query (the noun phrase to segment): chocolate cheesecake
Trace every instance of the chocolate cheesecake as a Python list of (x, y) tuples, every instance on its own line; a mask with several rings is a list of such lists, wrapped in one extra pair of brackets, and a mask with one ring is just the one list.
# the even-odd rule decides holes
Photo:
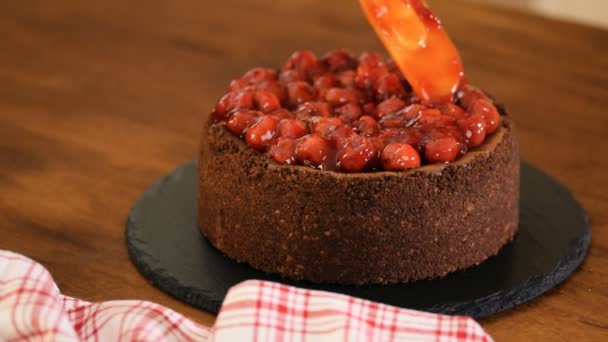
[(202, 233), (216, 248), (229, 257), (263, 271), (291, 279), (325, 283), (352, 284), (386, 284), (431, 278), (476, 265), (494, 255), (515, 236), (518, 227), (519, 159), (512, 117), (479, 89), (463, 82), (453, 100), (431, 103), (422, 101), (392, 62), (383, 60), (376, 54), (364, 54), (357, 59), (342, 51), (336, 51), (319, 60), (309, 52), (298, 52), (279, 70), (256, 68), (234, 81), (203, 127), (198, 167), (198, 219)]

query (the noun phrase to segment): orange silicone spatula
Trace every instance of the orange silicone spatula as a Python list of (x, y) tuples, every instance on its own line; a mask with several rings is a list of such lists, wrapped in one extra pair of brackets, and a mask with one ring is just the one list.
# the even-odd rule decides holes
[(411, 85), (417, 96), (425, 103), (452, 101), (463, 77), (463, 69), (460, 54), (438, 20), (422, 0), (360, 0), (361, 6), (369, 21), (391, 56)]

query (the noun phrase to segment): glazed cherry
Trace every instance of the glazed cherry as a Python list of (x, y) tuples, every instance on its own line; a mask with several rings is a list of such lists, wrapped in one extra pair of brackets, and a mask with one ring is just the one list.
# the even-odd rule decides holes
[(276, 71), (272, 69), (266, 68), (262, 68), (258, 67), (250, 70), (244, 75), (242, 79), (250, 83), (251, 84), (255, 84), (260, 83), (264, 81), (275, 80), (277, 79)]
[(437, 106), (437, 110), (438, 108), (442, 114), (451, 116), (457, 119), (461, 119), (465, 117), (466, 116), (466, 112), (460, 107), (452, 103), (442, 103)]
[(460, 143), (464, 143), (466, 139), (463, 133), (462, 129), (457, 122), (453, 121), (454, 119), (450, 117), (445, 116), (441, 116), (444, 121), (437, 121), (434, 125), (428, 126), (426, 131), (429, 138), (434, 139), (438, 138), (451, 137), (455, 139)]
[(441, 114), (440, 110), (433, 108), (428, 108), (420, 111), (419, 114), (420, 118), (417, 120), (417, 124), (429, 127), (433, 127), (439, 125), (453, 124), (455, 119), (449, 116)]
[(311, 130), (313, 133), (317, 133), (324, 136), (334, 130), (339, 126), (343, 125), (344, 123), (340, 118), (334, 117), (320, 117), (319, 116), (311, 118)]
[(347, 51), (343, 50), (336, 50), (329, 53), (322, 58), (322, 62), (326, 65), (329, 71), (334, 72), (345, 70), (353, 69), (358, 65), (358, 61), (350, 55)]
[(346, 70), (337, 75), (337, 81), (341, 87), (346, 88), (352, 88), (356, 86), (355, 82), (356, 76), (356, 72), (353, 70)]
[(458, 143), (455, 138), (448, 137), (447, 137), (429, 141), (425, 146), (425, 156), (426, 160), (432, 163), (444, 163), (454, 161), (458, 155), (459, 148)]
[(243, 79), (237, 79), (231, 81), (228, 88), (228, 92), (244, 90), (251, 86), (251, 85), (247, 80)]
[(403, 112), (398, 112), (390, 114), (383, 115), (378, 122), (383, 130), (388, 129), (395, 129), (402, 128), (406, 127), (409, 121), (406, 117), (406, 114)]
[(255, 149), (260, 151), (264, 151), (275, 137), (277, 132), (278, 124), (278, 119), (270, 115), (266, 115), (260, 117), (256, 119), (246, 131), (245, 135), (245, 139), (248, 145)]
[(229, 131), (238, 136), (242, 135), (250, 123), (262, 113), (250, 110), (238, 110), (232, 114), (226, 123), (226, 126)]
[(283, 70), (279, 75), (279, 82), (284, 85), (288, 85), (290, 83), (301, 81), (305, 82), (307, 80), (305, 74), (296, 70)]
[(471, 105), (476, 101), (481, 99), (488, 100), (488, 98), (482, 91), (475, 87), (468, 84), (466, 84), (457, 92), (456, 96), (461, 106), (467, 110), (470, 110)]
[(354, 103), (358, 102), (358, 98), (356, 92), (352, 90), (348, 89), (338, 88), (331, 88), (327, 90), (325, 96), (325, 100), (332, 105), (335, 106), (343, 105), (350, 102)]
[(316, 79), (315, 78), (314, 84), (315, 90), (316, 88), (319, 93), (319, 94), (323, 93), (334, 86), (335, 84), (334, 75), (330, 73), (322, 75), (321, 76)]
[(280, 137), (269, 148), (268, 152), (273, 159), (277, 162), (281, 164), (291, 165), (295, 163), (295, 157), (296, 141), (292, 138)]
[(303, 122), (297, 119), (282, 119), (279, 123), (278, 128), (278, 132), (277, 136), (279, 137), (298, 138), (303, 136), (309, 133), (308, 130), (307, 125)]
[(378, 118), (382, 118), (383, 116), (388, 114), (395, 113), (406, 107), (406, 103), (400, 99), (396, 97), (392, 97), (385, 100), (378, 104), (376, 108), (376, 114)]
[(410, 128), (403, 131), (395, 141), (401, 143), (408, 144), (414, 147), (418, 150), (421, 150), (421, 145), (423, 141), (424, 136), (423, 135), (420, 131), (416, 130)]
[(357, 70), (357, 74), (355, 80), (357, 87), (362, 88), (372, 89), (377, 83), (380, 78), (388, 73), (387, 67), (381, 66), (373, 66), (364, 64), (360, 64)]
[(392, 73), (386, 73), (378, 78), (376, 86), (376, 98), (380, 100), (389, 98), (394, 96), (399, 97), (405, 97), (406, 94), (404, 89), (398, 76)]
[(287, 98), (287, 92), (284, 86), (283, 86), (276, 81), (272, 80), (270, 81), (266, 81), (262, 82), (257, 86), (257, 90), (264, 91), (266, 91), (274, 94), (281, 103), (285, 102)]
[(230, 92), (223, 96), (218, 103), (214, 111), (213, 116), (214, 120), (218, 121), (222, 121), (226, 120), (229, 116), (230, 112), (239, 109), (249, 109), (253, 108), (254, 103), (253, 98), (253, 93), (249, 92)]
[(275, 110), (269, 113), (269, 114), (274, 116), (280, 119), (289, 119), (293, 118), (292, 112), (289, 111), (283, 108), (279, 108)]
[(359, 59), (360, 65), (368, 66), (373, 67), (385, 67), (385, 63), (383, 58), (378, 54), (373, 52), (365, 52), (363, 53), (362, 53)]
[(385, 147), (381, 154), (381, 163), (384, 170), (391, 171), (401, 171), (419, 167), (421, 164), (421, 160), (419, 155), (415, 148), (408, 144), (396, 143), (392, 143)]
[(374, 146), (377, 151), (383, 151), (384, 149), (387, 145), (387, 140), (380, 137), (380, 136), (376, 136), (374, 137), (370, 137), (368, 138), (370, 141)]
[(376, 104), (372, 102), (368, 102), (363, 105), (362, 108), (365, 114), (372, 116), (376, 116), (377, 106)]
[(344, 105), (335, 109), (335, 113), (344, 121), (347, 122), (351, 122), (356, 120), (363, 114), (362, 110), (360, 106), (354, 103), (348, 103)]
[(493, 133), (498, 127), (500, 123), (500, 117), (498, 111), (494, 105), (488, 101), (483, 99), (478, 99), (473, 101), (470, 107), (470, 111), (471, 115), (480, 115), (483, 117), (486, 124), (486, 129), (487, 133)]
[(314, 116), (323, 116), (327, 117), (331, 116), (331, 107), (328, 103), (324, 102), (319, 102), (309, 101), (311, 102), (306, 102), (297, 107), (294, 113), (298, 118), (302, 117), (308, 119), (308, 120)]
[(267, 91), (258, 91), (254, 93), (254, 101), (257, 108), (264, 113), (268, 113), (280, 108), (280, 102), (275, 94)]
[(332, 152), (332, 148), (330, 143), (328, 140), (317, 134), (310, 134), (300, 138), (296, 142), (296, 148), (295, 153), (297, 162), (304, 165), (318, 167), (329, 157)]
[(224, 95), (219, 101), (216, 105), (212, 113), (211, 114), (211, 118), (216, 122), (220, 122), (224, 121), (230, 117), (229, 107), (234, 93), (231, 92)]
[(398, 128), (383, 128), (379, 133), (377, 137), (381, 139), (387, 144), (394, 142), (400, 137), (402, 133), (402, 129)]
[(484, 140), (486, 136), (486, 124), (483, 116), (479, 114), (475, 114), (465, 118), (458, 120), (458, 124), (460, 127), (463, 133), (467, 147), (471, 148), (480, 145)]
[(372, 117), (367, 115), (363, 115), (354, 124), (353, 122), (353, 127), (358, 134), (365, 136), (371, 136), (377, 133), (378, 129), (378, 125), (376, 120)]
[(360, 172), (372, 169), (376, 165), (378, 158), (378, 151), (376, 147), (370, 139), (356, 135), (346, 141), (346, 142), (338, 154), (338, 165), (341, 170), (348, 172)]
[(343, 126), (338, 126), (332, 131), (328, 133), (327, 138), (333, 141), (336, 147), (341, 148), (347, 140), (357, 134), (352, 128), (342, 125)]
[(309, 79), (320, 73), (322, 71), (321, 67), (318, 62), (317, 57), (310, 51), (297, 51), (291, 55), (287, 63), (284, 65), (283, 70), (295, 70), (305, 75)]
[(310, 85), (307, 82), (299, 81), (297, 82), (292, 82), (287, 85), (288, 99), (288, 103), (293, 106), (296, 106), (306, 102), (314, 100), (316, 96), (315, 89)]

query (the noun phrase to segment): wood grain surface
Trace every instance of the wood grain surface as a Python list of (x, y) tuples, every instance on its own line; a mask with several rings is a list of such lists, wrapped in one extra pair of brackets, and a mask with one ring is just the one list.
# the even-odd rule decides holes
[[(47, 267), (64, 293), (91, 301), (133, 298), (151, 300), (172, 308), (203, 324), (213, 324), (213, 316), (178, 302), (149, 284), (130, 263), (124, 243), (124, 222), (131, 205), (154, 180), (195, 157), (201, 121), (230, 80), (253, 66), (279, 66), (293, 50), (308, 48), (319, 54), (340, 46), (356, 52), (382, 49), (355, 1), (291, 0), (155, 1), (22, 0), (0, 1), (0, 247), (28, 255)], [(525, 305), (480, 321), (496, 340), (598, 340), (608, 337), (608, 178), (605, 173), (608, 167), (608, 31), (550, 20), (462, 1), (429, 1), (461, 50), (469, 78), (508, 105), (516, 119), (522, 156), (569, 187), (589, 213), (593, 233), (589, 255), (579, 271), (562, 286)]]

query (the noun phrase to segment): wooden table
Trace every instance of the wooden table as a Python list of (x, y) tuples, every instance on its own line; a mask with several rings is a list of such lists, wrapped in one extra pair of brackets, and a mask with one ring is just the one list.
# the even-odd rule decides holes
[[(203, 324), (213, 324), (213, 316), (178, 302), (149, 284), (130, 263), (124, 243), (124, 219), (135, 200), (156, 179), (195, 156), (202, 118), (225, 88), (230, 79), (257, 65), (277, 66), (295, 49), (310, 48), (318, 54), (340, 46), (356, 51), (382, 49), (354, 1), (295, 0), (139, 1), (0, 1), (0, 246), (32, 257), (49, 268), (64, 293), (91, 301), (132, 298), (151, 300), (170, 307)], [(608, 335), (608, 178), (602, 172), (608, 168), (608, 31), (585, 27), (460, 1), (431, 1), (462, 53), (469, 78), (509, 105), (517, 121), (522, 155), (570, 188), (589, 213), (593, 234), (589, 255), (579, 271), (563, 285), (530, 303), (480, 322), (498, 340), (597, 340)]]

